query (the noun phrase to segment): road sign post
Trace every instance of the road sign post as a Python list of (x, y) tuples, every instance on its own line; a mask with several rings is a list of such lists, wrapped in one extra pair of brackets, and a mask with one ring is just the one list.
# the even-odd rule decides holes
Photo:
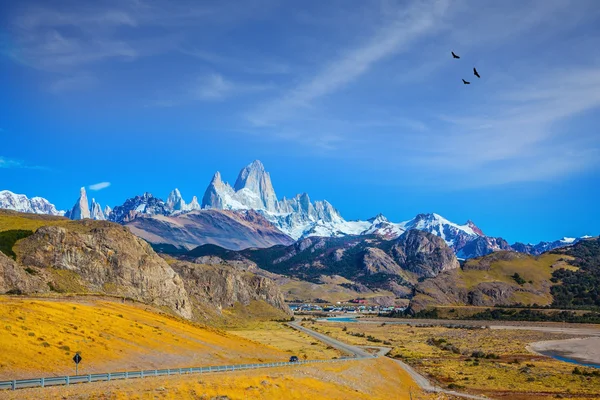
[(78, 375), (78, 365), (81, 361), (82, 359), (79, 353), (76, 353), (74, 357), (73, 358), (74, 363), (75, 361), (76, 367), (76, 375)]

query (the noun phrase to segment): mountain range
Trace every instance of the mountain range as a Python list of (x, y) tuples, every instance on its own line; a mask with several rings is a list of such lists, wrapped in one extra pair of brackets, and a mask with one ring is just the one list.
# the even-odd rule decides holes
[(204, 244), (213, 244), (233, 250), (239, 250), (251, 247), (265, 248), (275, 245), (289, 245), (299, 240), (310, 237), (340, 237), (374, 235), (389, 240), (397, 239), (405, 232), (414, 229), (430, 233), (443, 239), (459, 258), (465, 259), (482, 256), (498, 250), (511, 250), (536, 255), (555, 248), (574, 244), (583, 238), (565, 238), (551, 242), (541, 242), (535, 245), (519, 243), (510, 244), (503, 238), (488, 236), (470, 220), (463, 224), (456, 224), (435, 213), (420, 214), (409, 220), (398, 223), (391, 222), (381, 214), (364, 221), (348, 221), (326, 200), (312, 201), (307, 193), (299, 194), (289, 199), (277, 197), (270, 176), (260, 161), (256, 160), (241, 170), (233, 186), (223, 181), (220, 173), (216, 171), (205, 192), (200, 203), (195, 195), (189, 203), (185, 202), (178, 189), (174, 189), (165, 201), (148, 193), (128, 199), (121, 205), (103, 208), (94, 200), (89, 204), (85, 188), (81, 188), (79, 197), (72, 209), (66, 212), (57, 210), (53, 204), (40, 197), (29, 198), (5, 190), (0, 192), (0, 208), (40, 214), (63, 215), (71, 219), (82, 219), (107, 220), (127, 226), (132, 232), (156, 246), (166, 246), (172, 250), (189, 250)]

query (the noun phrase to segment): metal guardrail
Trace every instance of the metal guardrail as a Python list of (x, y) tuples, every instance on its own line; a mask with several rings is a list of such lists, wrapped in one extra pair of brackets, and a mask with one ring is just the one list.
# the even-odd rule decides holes
[(199, 367), (132, 371), (82, 375), (40, 378), (5, 381), (0, 381), (0, 390), (13, 390), (26, 388), (65, 385), (124, 379), (141, 378), (159, 376), (164, 376), (188, 374), (200, 374), (204, 373), (232, 371), (263, 368), (269, 368), (302, 364), (333, 362), (357, 360), (357, 358), (351, 357), (343, 357), (338, 359), (318, 360), (311, 360), (292, 362), (282, 362), (250, 364), (218, 366)]

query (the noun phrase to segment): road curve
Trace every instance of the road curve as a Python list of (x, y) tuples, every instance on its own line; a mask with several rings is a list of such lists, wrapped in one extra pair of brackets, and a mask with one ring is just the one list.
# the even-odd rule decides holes
[[(374, 358), (385, 355), (392, 349), (374, 346), (368, 346), (374, 348), (378, 348), (379, 352), (375, 355), (369, 353), (360, 347), (351, 345), (332, 338), (331, 337), (302, 326), (297, 321), (287, 323), (292, 327), (309, 335), (339, 350), (349, 354), (359, 359)], [(413, 379), (422, 390), (429, 392), (444, 393), (464, 398), (480, 400), (489, 400), (488, 397), (473, 395), (454, 391), (433, 386), (430, 381), (407, 364), (399, 360), (394, 359)]]
[(317, 339), (324, 343), (352, 356), (358, 358), (375, 358), (372, 354), (357, 346), (350, 345), (346, 343), (339, 341), (328, 336), (302, 326), (298, 322), (294, 321), (288, 323), (288, 325)]

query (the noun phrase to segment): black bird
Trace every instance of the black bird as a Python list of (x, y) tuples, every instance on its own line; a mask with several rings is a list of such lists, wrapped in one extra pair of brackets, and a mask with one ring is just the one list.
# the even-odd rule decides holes
[(471, 83), (467, 81), (463, 79), (462, 78), (463, 84), (469, 84)]
[(480, 78), (480, 76), (476, 69), (477, 68), (473, 68), (474, 74), (476, 76), (479, 78)]
[(459, 59), (461, 58), (452, 51), (451, 53), (452, 53), (453, 58), (458, 59)]

